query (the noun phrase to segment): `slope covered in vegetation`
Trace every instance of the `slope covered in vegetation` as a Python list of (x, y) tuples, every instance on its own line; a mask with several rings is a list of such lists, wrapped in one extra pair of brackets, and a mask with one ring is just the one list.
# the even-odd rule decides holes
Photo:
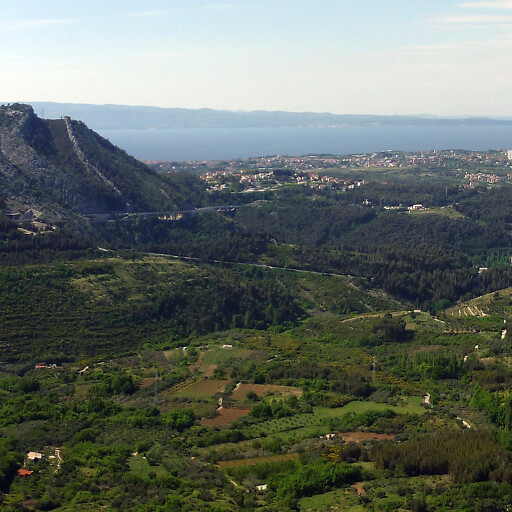
[[(8, 203), (10, 208), (38, 208), (50, 219), (54, 218), (51, 214), (66, 218), (71, 213), (98, 213), (116, 211), (168, 211), (181, 208), (184, 204), (174, 193), (173, 184), (155, 172), (88, 128), (85, 124), (66, 118), (55, 120), (44, 120), (37, 117), (29, 105), (0, 106), (0, 181), (3, 185), (2, 196)], [(189, 184), (193, 188), (202, 189), (198, 180)]]

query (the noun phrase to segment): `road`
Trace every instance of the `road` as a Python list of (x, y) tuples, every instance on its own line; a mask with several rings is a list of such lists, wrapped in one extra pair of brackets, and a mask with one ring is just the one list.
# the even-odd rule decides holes
[(106, 222), (114, 218), (127, 219), (137, 217), (143, 218), (155, 216), (175, 216), (179, 215), (186, 216), (196, 215), (202, 213), (216, 211), (228, 211), (237, 209), (242, 207), (235, 205), (221, 205), (219, 206), (212, 206), (190, 209), (192, 210), (171, 211), (159, 212), (155, 211), (143, 212), (117, 212), (93, 214), (85, 214), (84, 216), (97, 223)]
[[(277, 270), (281, 270), (289, 272), (303, 273), (326, 276), (350, 278), (354, 278), (356, 276), (345, 274), (331, 273), (285, 267), (275, 266), (265, 264), (248, 262), (236, 262), (217, 260), (214, 259), (206, 260), (200, 258), (176, 255), (164, 253), (143, 252), (144, 255), (153, 256), (164, 257), (181, 260), (188, 261), (212, 264), (218, 264), (234, 266), (236, 265), (241, 266), (248, 266), (265, 269)], [(98, 246), (97, 250), (107, 253), (110, 252), (115, 253), (115, 251)]]
[[(265, 264), (246, 262), (234, 262), (210, 259), (212, 260), (204, 260), (199, 258), (174, 255), (163, 253), (143, 253), (152, 256), (168, 257), (170, 258), (198, 262), (214, 264), (248, 266), (265, 269), (280, 270), (291, 272), (303, 273), (326, 276), (350, 278), (354, 278), (355, 276), (344, 274), (331, 273), (285, 267), (274, 266)], [(105, 250), (101, 248), (97, 248), (100, 250)]]

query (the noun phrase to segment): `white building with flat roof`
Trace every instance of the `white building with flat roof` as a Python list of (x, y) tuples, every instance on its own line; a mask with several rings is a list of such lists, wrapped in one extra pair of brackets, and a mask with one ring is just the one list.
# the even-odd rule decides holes
[(512, 150), (508, 150), (507, 152), (507, 156), (508, 160), (512, 160)]
[(43, 459), (43, 454), (38, 452), (28, 452), (27, 456), (27, 460), (30, 462), (38, 461)]

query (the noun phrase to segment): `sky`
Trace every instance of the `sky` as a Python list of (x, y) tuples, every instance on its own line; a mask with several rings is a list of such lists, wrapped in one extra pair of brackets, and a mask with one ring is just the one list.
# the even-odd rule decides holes
[(449, 116), (512, 116), (512, 0), (82, 0), (0, 0), (0, 102), (47, 101), (78, 103), (141, 105), (166, 107), (329, 112), (340, 114), (427, 114)]

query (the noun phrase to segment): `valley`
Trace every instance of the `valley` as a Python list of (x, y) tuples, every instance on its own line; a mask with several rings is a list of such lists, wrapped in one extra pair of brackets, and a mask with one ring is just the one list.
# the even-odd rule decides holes
[[(44, 462), (27, 465), (38, 477), (13, 481), (3, 505), (36, 499), (44, 482), (53, 482), (51, 495), (63, 510), (91, 510), (112, 499), (88, 486), (99, 485), (118, 496), (115, 507), (130, 508), (137, 496), (127, 492), (126, 482), (144, 484), (148, 508), (163, 498), (174, 505), (208, 509), (213, 502), (222, 510), (248, 509), (361, 510), (371, 504), (378, 510), (395, 507), (405, 508), (418, 499), (439, 510), (451, 499), (466, 503), (459, 493), (470, 487), (477, 493), (479, 476), (459, 473), (458, 453), (450, 449), (450, 459), (419, 453), (415, 470), (415, 456), (409, 454), (407, 465), (389, 451), (397, 443), (431, 442), (440, 447), (455, 443), (474, 445), (475, 455), (470, 467), (474, 472), (490, 449), (498, 462), (507, 458), (501, 412), (506, 413), (506, 405), (493, 404), (492, 396), (505, 396), (510, 373), (510, 338), (501, 338), (502, 323), (510, 318), (509, 290), (489, 298), (481, 310), (487, 315), (456, 317), (448, 311), (439, 315), (381, 308), (377, 312), (343, 315), (320, 300), (328, 287), (338, 296), (348, 284), (339, 278), (290, 274), (279, 270), (265, 270), (265, 277), (292, 287), (309, 317), (285, 328), (282, 322), (264, 330), (220, 325), (216, 332), (171, 336), (172, 324), (165, 318), (139, 332), (127, 329), (124, 343), (122, 333), (114, 322), (95, 332), (89, 344), (74, 313), (57, 321), (66, 327), (68, 339), (48, 352), (49, 343), (65, 334), (47, 332), (47, 341), (18, 347), (19, 352), (3, 364), (0, 424), (5, 437), (20, 454), (32, 450), (45, 454)], [(140, 272), (168, 277), (175, 288), (177, 275), (217, 270), (147, 255), (129, 262), (116, 259), (70, 265), (82, 270), (69, 272), (52, 302), (64, 303), (67, 287), (82, 293), (88, 324), (106, 316), (102, 305), (141, 302), (149, 282)], [(499, 492), (507, 490), (506, 476), (495, 472), (500, 468), (489, 461), (479, 469)], [(61, 491), (73, 484), (78, 474), (82, 474), (81, 490), (69, 503)], [(56, 471), (49, 455), (59, 448), (63, 467)], [(489, 428), (503, 433), (497, 440), (485, 433)], [(115, 334), (116, 342), (110, 349), (105, 340)], [(40, 344), (46, 346), (46, 353), (37, 351)]]
[[(40, 120), (27, 105), (0, 109), (0, 510), (125, 511), (144, 512), (189, 511), (503, 511), (512, 503), (512, 400), (512, 332), (508, 327), (512, 318), (512, 199), (506, 154), (444, 153), (423, 158), (410, 154), (336, 157), (268, 161), (262, 170), (258, 161), (218, 162), (209, 169), (186, 162), (181, 169), (151, 168), (127, 155), (75, 120)], [(320, 168), (297, 168), (316, 160)]]

